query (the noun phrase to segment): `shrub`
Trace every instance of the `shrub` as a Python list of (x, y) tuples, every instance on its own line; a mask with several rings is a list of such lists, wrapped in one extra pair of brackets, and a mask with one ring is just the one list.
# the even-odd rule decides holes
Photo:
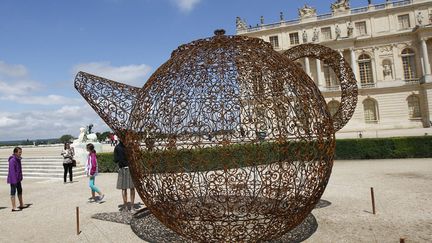
[(428, 158), (432, 157), (432, 136), (423, 136), (419, 137), (402, 137), (390, 138), (350, 139), (336, 140), (336, 152), (335, 159), (380, 159), (403, 158)]
[[(258, 163), (265, 164), (280, 161), (308, 161), (312, 160), (318, 156), (316, 152), (323, 144), (310, 142), (310, 146), (306, 146), (301, 142), (292, 141), (285, 144), (280, 144), (264, 142), (259, 144), (236, 144), (224, 147), (212, 147), (193, 150), (168, 150), (142, 153), (146, 160), (143, 165), (147, 167), (151, 167), (153, 171), (165, 172), (194, 171), (226, 169), (251, 165)], [(336, 150), (335, 159), (342, 160), (381, 159), (404, 158), (432, 158), (432, 136), (416, 137), (380, 138), (344, 139), (336, 140)], [(113, 153), (98, 153), (99, 172), (117, 172), (118, 167), (114, 162)], [(162, 161), (162, 163), (151, 163), (151, 161)], [(221, 161), (221, 157), (226, 159)], [(323, 154), (320, 156), (327, 156)]]
[(111, 152), (109, 153), (98, 153), (97, 156), (98, 164), (98, 168), (99, 172), (117, 172), (118, 170), (118, 166), (114, 161), (113, 153)]

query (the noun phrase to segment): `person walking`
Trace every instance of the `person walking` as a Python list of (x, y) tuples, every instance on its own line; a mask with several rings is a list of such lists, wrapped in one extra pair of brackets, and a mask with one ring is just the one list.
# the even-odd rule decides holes
[(113, 136), (114, 142), (114, 146), (116, 146), (117, 145), (119, 140), (118, 141), (118, 137), (115, 133)]
[(110, 133), (109, 136), (111, 142), (111, 146), (115, 146), (114, 141), (114, 134), (112, 133)]
[[(11, 190), (10, 191), (12, 208), (12, 212), (20, 211), (22, 209), (27, 207), (23, 202), (21, 181), (23, 180), (21, 161), (22, 149), (19, 147), (15, 147), (13, 151), (13, 155), (10, 156), (8, 160), (9, 164), (9, 168), (8, 172), (7, 183), (11, 185), (10, 186)], [(18, 197), (20, 206), (17, 209), (16, 205), (16, 201), (15, 196), (18, 191)]]
[(135, 190), (134, 186), (129, 169), (129, 162), (126, 155), (126, 149), (121, 139), (114, 149), (114, 160), (118, 165), (119, 169), (118, 170), (118, 178), (116, 188), (122, 190), (123, 208), (122, 206), (121, 211), (129, 211), (127, 196), (127, 189), (130, 189), (130, 193), (131, 205), (130, 210), (134, 211)]
[[(90, 143), (86, 145), (87, 152), (88, 151), (89, 152), (87, 162), (85, 168), (86, 175), (89, 177), (89, 186), (91, 190), (91, 196), (90, 200), (94, 200), (96, 202), (100, 202), (104, 198), (104, 194), (100, 191), (98, 187), (95, 186), (95, 177), (97, 176), (98, 172), (97, 156), (96, 153), (94, 146), (92, 143)], [(97, 192), (100, 196), (96, 198), (95, 193)]]
[(73, 148), (70, 147), (70, 143), (66, 143), (65, 142), (63, 151), (61, 153), (64, 159), (63, 161), (64, 175), (64, 184), (68, 182), (66, 182), (67, 176), (68, 171), (69, 173), (69, 179), (72, 184), (73, 178), (72, 170), (73, 164), (73, 160), (74, 152)]

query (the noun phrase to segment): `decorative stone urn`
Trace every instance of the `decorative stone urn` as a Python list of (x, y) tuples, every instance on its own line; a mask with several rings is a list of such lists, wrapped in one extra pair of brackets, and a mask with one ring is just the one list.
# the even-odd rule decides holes
[[(357, 100), (357, 89), (354, 77), (350, 68), (338, 53), (328, 48), (312, 44), (302, 45), (283, 54), (274, 51), (269, 43), (259, 39), (242, 36), (225, 36), (223, 30), (217, 30), (214, 37), (194, 41), (178, 47), (167, 62), (157, 69), (142, 88), (137, 88), (82, 72), (77, 73), (74, 86), (115, 132), (126, 145), (134, 183), (140, 196), (147, 207), (163, 224), (184, 237), (201, 242), (253, 242), (278, 238), (302, 222), (318, 202), (325, 189), (331, 173), (335, 148), (335, 131), (344, 126), (352, 116)], [(332, 117), (324, 99), (316, 84), (293, 60), (307, 56), (320, 58), (332, 68), (341, 80), (342, 98), (339, 111)]]

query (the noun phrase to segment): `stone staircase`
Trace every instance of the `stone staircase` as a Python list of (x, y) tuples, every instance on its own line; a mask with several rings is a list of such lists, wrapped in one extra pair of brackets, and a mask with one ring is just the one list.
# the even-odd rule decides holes
[[(52, 156), (44, 155), (42, 156), (23, 157), (21, 163), (22, 161), (22, 167), (23, 175), (24, 179), (28, 178), (51, 179), (63, 179), (63, 160), (62, 156)], [(0, 157), (0, 178), (7, 178), (8, 170), (8, 157)], [(73, 177), (76, 178), (85, 176), (84, 165), (77, 163), (77, 166), (73, 168)]]

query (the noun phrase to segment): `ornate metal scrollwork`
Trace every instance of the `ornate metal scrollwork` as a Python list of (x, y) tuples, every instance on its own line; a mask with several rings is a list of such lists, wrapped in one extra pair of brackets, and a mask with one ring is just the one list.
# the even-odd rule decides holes
[[(310, 77), (289, 58), (273, 50), (270, 44), (259, 39), (241, 36), (226, 36), (220, 30), (214, 37), (197, 40), (181, 46), (173, 52), (171, 58), (152, 75), (141, 90), (83, 73), (78, 73), (75, 86), (101, 117), (116, 131), (127, 147), (134, 183), (143, 201), (158, 220), (182, 236), (197, 241), (212, 242), (216, 241), (239, 242), (274, 239), (286, 233), (302, 222), (318, 202), (328, 182), (331, 172), (335, 147), (334, 123), (321, 93)], [(351, 117), (345, 116), (343, 122), (335, 123), (338, 129)], [(348, 92), (352, 97), (356, 92)]]

